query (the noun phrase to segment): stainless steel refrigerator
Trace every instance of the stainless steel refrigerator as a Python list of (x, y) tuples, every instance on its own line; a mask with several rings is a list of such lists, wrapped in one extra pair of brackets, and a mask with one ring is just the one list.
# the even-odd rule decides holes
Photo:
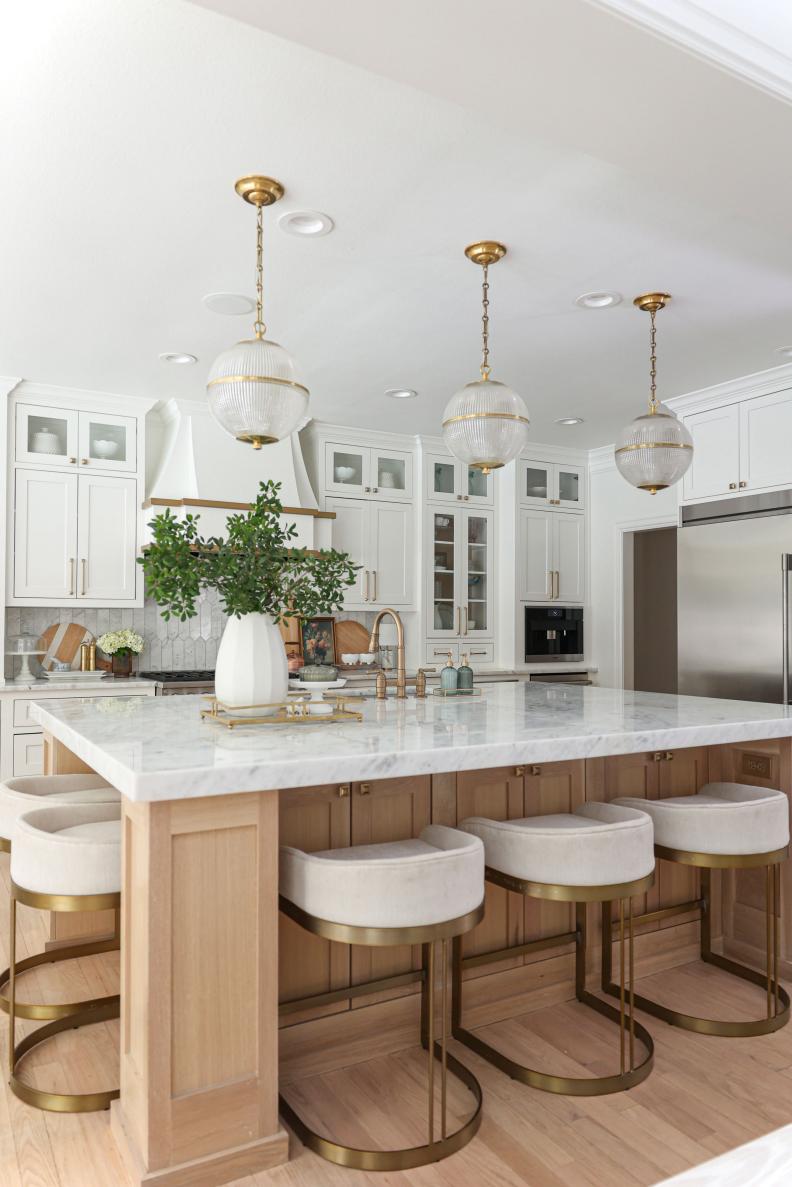
[(792, 490), (778, 493), (742, 497), (682, 508), (677, 536), (678, 585), (678, 692), (684, 694), (783, 703), (789, 703), (789, 581), (792, 564)]

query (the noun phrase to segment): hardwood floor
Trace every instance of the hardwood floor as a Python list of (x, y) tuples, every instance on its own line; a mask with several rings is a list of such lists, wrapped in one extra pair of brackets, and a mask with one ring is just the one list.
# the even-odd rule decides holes
[[(303, 1150), (293, 1138), (291, 1162), (270, 1172), (239, 1180), (232, 1187), (481, 1187), (631, 1187), (655, 1182), (792, 1121), (792, 1025), (773, 1036), (735, 1040), (697, 1036), (642, 1018), (656, 1039), (656, 1069), (646, 1082), (629, 1093), (600, 1098), (567, 1098), (536, 1092), (515, 1083), (456, 1043), (451, 1048), (475, 1071), (485, 1091), (485, 1111), (480, 1133), (468, 1147), (444, 1163), (410, 1172), (379, 1175), (342, 1170)], [(282, 1076), (287, 1095), (312, 1121), (346, 1140), (406, 1144), (423, 1140), (425, 1056), (415, 1045), (416, 1000), (403, 998), (380, 1007), (374, 1035), (365, 1009), (358, 1010), (341, 1047), (333, 1017), (282, 1031)], [(0, 1184), (4, 1187), (131, 1187), (110, 1135), (108, 1113), (63, 1117), (26, 1107), (5, 1086), (0, 1093)], [(613, 1069), (618, 1042), (614, 1028), (577, 1003), (567, 1002), (493, 1022), (491, 1010), (484, 1032), (491, 1043), (505, 1046), (513, 1056), (574, 1075)], [(118, 1072), (116, 1023), (67, 1032), (27, 1058), (24, 1072), (34, 1083), (79, 1091), (112, 1084)], [(737, 1015), (757, 1009), (757, 992), (695, 962), (640, 980), (642, 990), (690, 1010)], [(117, 973), (117, 953), (45, 969), (20, 981), (19, 996), (56, 997), (111, 992)], [(41, 949), (46, 936), (43, 915), (20, 908), (19, 957)], [(8, 963), (7, 855), (0, 855), (0, 960)], [(449, 1080), (451, 1121), (464, 1115), (470, 1099)], [(0, 1016), (0, 1058), (6, 1067), (7, 1029)]]

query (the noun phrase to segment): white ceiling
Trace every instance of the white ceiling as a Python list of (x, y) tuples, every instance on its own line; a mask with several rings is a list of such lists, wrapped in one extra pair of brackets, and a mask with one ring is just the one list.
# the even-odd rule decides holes
[[(436, 432), (447, 397), (478, 370), (479, 276), (461, 252), (472, 238), (501, 237), (510, 253), (491, 273), (493, 376), (512, 383), (529, 403), (534, 440), (588, 446), (608, 443), (640, 406), (646, 388), (647, 320), (628, 300), (637, 292), (662, 286), (676, 298), (659, 319), (659, 384), (664, 397), (776, 365), (775, 346), (792, 343), (791, 106), (585, 0), (433, 0), (381, 5), (365, 0), (208, 0), (202, 5), (170, 0), (38, 0), (38, 4), (3, 7), (0, 144), (0, 372), (58, 384), (155, 397), (200, 396), (212, 357), (248, 329), (247, 320), (209, 315), (199, 298), (212, 290), (252, 291), (254, 213), (234, 195), (233, 181), (247, 171), (269, 172), (287, 185), (284, 203), (265, 215), (265, 313), (272, 335), (294, 354), (312, 391), (312, 414), (322, 420), (401, 431)], [(333, 234), (313, 241), (284, 236), (274, 225), (282, 208), (326, 210), (337, 223)], [(627, 300), (612, 311), (582, 311), (573, 304), (576, 294), (596, 288), (617, 289)], [(165, 367), (156, 356), (167, 349), (197, 353), (196, 367)], [(394, 402), (381, 394), (393, 385), (418, 388), (419, 400)], [(584, 426), (560, 430), (552, 421), (571, 414), (586, 417)]]

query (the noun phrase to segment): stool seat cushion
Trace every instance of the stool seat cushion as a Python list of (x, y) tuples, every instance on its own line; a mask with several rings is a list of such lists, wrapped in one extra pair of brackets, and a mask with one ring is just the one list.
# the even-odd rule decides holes
[(108, 803), (121, 801), (119, 792), (98, 775), (91, 773), (45, 776), (27, 776), (10, 779), (0, 783), (0, 836), (12, 842), (15, 822), (20, 815), (35, 808), (63, 803)]
[(69, 804), (36, 809), (18, 818), (13, 838), (10, 869), (12, 881), (25, 890), (43, 894), (88, 895), (119, 893), (121, 886), (121, 805), (111, 804)]
[(566, 886), (608, 886), (636, 880), (650, 874), (654, 868), (653, 836), (651, 823), (644, 814), (632, 808), (602, 803), (590, 803), (579, 806), (573, 813), (538, 816), (502, 821), (479, 817), (468, 818), (459, 825), (460, 829), (480, 837), (484, 844), (487, 867), (525, 881)]
[(697, 794), (651, 800), (629, 797), (618, 799), (616, 803), (638, 809), (650, 815), (654, 823), (655, 843), (662, 847), (692, 852), (723, 855), (743, 855), (770, 852), (788, 846), (790, 837), (788, 800), (783, 792), (737, 783), (712, 782), (704, 785)]
[(429, 926), (460, 917), (479, 907), (484, 896), (484, 850), (479, 839), (446, 826), (428, 826), (414, 839), (307, 853), (291, 847), (280, 848), (280, 894), (313, 917), (350, 926), (386, 928)]

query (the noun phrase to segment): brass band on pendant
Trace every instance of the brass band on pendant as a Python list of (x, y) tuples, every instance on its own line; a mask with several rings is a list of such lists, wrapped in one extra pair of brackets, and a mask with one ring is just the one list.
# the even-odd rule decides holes
[(462, 414), (452, 417), (442, 422), (442, 427), (455, 423), (464, 421), (486, 419), (491, 419), (491, 418), (518, 421), (527, 424), (531, 423), (529, 418), (515, 413), (499, 412), (485, 412)]
[(290, 387), (298, 391), (308, 399), (310, 394), (308, 389), (303, 385), (287, 379), (254, 375), (231, 375), (212, 379), (206, 384), (207, 388), (218, 384), (250, 382), (272, 384)]
[(649, 449), (669, 449), (692, 450), (693, 446), (687, 443), (683, 443), (662, 441), (657, 442), (635, 443), (622, 446), (615, 450), (615, 454), (619, 454), (638, 450)]

